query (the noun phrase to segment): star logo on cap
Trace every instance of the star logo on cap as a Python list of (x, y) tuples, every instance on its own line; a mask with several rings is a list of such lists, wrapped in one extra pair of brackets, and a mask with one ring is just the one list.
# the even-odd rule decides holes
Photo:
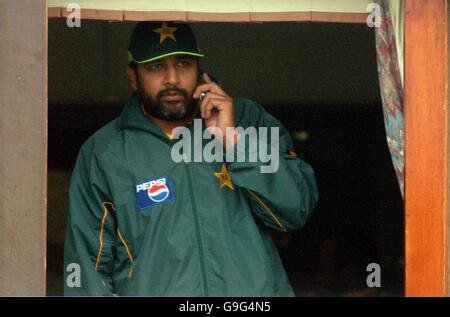
[(154, 28), (153, 32), (160, 34), (160, 43), (162, 43), (168, 38), (169, 38), (176, 42), (176, 37), (175, 39), (174, 32), (178, 29), (175, 27), (170, 27), (165, 23), (167, 22), (163, 22), (161, 28), (155, 29)]

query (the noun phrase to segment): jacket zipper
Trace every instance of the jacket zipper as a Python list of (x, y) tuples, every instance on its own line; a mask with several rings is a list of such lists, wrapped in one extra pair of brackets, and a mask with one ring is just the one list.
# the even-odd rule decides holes
[(207, 284), (205, 264), (204, 257), (203, 240), (200, 231), (200, 225), (196, 201), (192, 187), (192, 181), (191, 172), (187, 162), (184, 162), (186, 170), (188, 181), (188, 185), (190, 197), (193, 213), (194, 219), (194, 223), (198, 244), (199, 255), (200, 259), (200, 263), (202, 279), (202, 283), (205, 295), (207, 298), (209, 295), (208, 284)]

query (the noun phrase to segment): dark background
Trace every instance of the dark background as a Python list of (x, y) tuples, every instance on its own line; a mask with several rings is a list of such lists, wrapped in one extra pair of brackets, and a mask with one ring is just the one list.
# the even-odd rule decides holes
[[(318, 180), (320, 201), (312, 218), (304, 228), (290, 235), (273, 234), (294, 289), (299, 296), (403, 296), (404, 267), (403, 202), (396, 181), (386, 142), (376, 66), (374, 30), (363, 24), (307, 23), (268, 23), (260, 24), (198, 23), (193, 25), (202, 51), (207, 55), (202, 61), (202, 68), (215, 76), (230, 95), (250, 98), (260, 103), (289, 129), (302, 158), (313, 166)], [(82, 21), (82, 28), (67, 28), (64, 20), (50, 20), (49, 25), (49, 136), (48, 205), (48, 295), (61, 295), (63, 286), (63, 268), (62, 259), (68, 200), (67, 194), (70, 175), (79, 149), (88, 136), (118, 115), (131, 93), (126, 75), (128, 38), (134, 23), (112, 23), (97, 21)], [(373, 262), (380, 264), (382, 288), (371, 289), (366, 286), (367, 265)]]

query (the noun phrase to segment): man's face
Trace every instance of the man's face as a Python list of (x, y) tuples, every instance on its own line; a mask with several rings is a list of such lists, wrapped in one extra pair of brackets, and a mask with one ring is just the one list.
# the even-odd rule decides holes
[(198, 64), (197, 60), (192, 57), (184, 55), (175, 55), (159, 60), (144, 64), (138, 64), (136, 81), (137, 91), (139, 95), (143, 106), (147, 113), (158, 118), (169, 121), (174, 121), (184, 119), (190, 116), (194, 113), (196, 105), (192, 97), (195, 88), (197, 84)]

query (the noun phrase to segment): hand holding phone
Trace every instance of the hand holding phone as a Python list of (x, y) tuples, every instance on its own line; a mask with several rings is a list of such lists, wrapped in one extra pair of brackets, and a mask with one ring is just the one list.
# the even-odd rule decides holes
[(193, 98), (199, 100), (199, 110), (207, 128), (215, 128), (215, 134), (220, 133), (224, 144), (227, 148), (234, 145), (237, 141), (240, 135), (235, 135), (235, 133), (227, 139), (227, 127), (235, 128), (236, 125), (234, 115), (233, 100), (207, 73), (199, 71), (198, 81), (198, 85), (194, 91)]

